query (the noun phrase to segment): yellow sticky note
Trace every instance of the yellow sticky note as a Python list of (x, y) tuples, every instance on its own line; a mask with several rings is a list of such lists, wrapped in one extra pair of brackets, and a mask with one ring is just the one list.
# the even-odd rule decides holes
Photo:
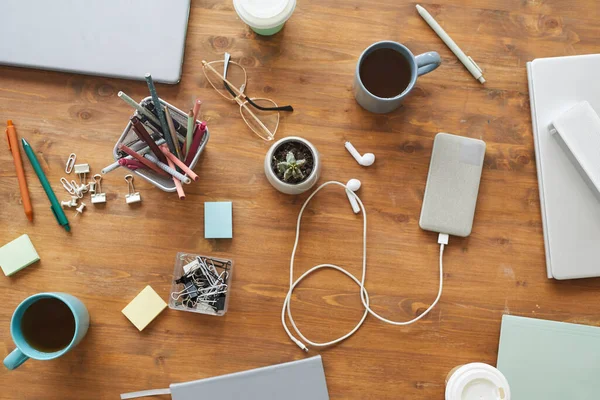
[(121, 312), (141, 331), (167, 307), (167, 304), (148, 284)]

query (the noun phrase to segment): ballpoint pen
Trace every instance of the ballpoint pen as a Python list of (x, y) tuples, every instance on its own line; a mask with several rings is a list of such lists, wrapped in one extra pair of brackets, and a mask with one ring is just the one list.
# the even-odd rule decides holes
[(19, 145), (15, 128), (11, 120), (8, 120), (6, 131), (9, 149), (12, 153), (14, 162), (22, 200), (25, 213), (29, 221), (33, 221), (33, 212), (26, 180), (24, 172), (22, 160), (19, 149)]
[(59, 224), (69, 233), (70, 229), (68, 220), (47, 178), (44, 173), (42, 168), (33, 150), (27, 141), (23, 137), (21, 140), (25, 152), (47, 196), (50, 201), (52, 210)]
[(456, 56), (464, 65), (473, 76), (476, 79), (481, 83), (486, 83), (481, 69), (472, 58), (466, 55), (437, 22), (429, 13), (426, 9), (419, 5), (416, 5), (417, 10), (420, 15)]

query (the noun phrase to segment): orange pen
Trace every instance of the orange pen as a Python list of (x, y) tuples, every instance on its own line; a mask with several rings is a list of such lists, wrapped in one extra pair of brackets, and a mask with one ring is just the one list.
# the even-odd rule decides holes
[(25, 213), (29, 221), (33, 221), (33, 212), (26, 180), (17, 137), (16, 130), (11, 120), (8, 120), (6, 131), (9, 149), (12, 153), (14, 161), (17, 176), (19, 184), (22, 201)]

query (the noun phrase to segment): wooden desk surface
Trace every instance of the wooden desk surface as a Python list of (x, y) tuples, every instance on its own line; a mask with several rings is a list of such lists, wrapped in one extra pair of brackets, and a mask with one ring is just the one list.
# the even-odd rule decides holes
[[(280, 104), (291, 103), (296, 110), (283, 118), (277, 137), (299, 135), (312, 141), (323, 155), (322, 181), (360, 178), (364, 184), (359, 193), (369, 213), (367, 285), (374, 309), (391, 319), (408, 320), (423, 311), (436, 295), (438, 278), (436, 235), (419, 230), (418, 221), (434, 134), (444, 132), (484, 139), (488, 146), (473, 233), (468, 239), (452, 238), (445, 255), (445, 286), (441, 302), (422, 322), (406, 327), (389, 326), (369, 317), (358, 333), (342, 344), (322, 352), (331, 399), (442, 399), (446, 374), (454, 366), (475, 360), (495, 364), (501, 317), (504, 313), (599, 325), (598, 279), (557, 282), (546, 279), (543, 243), (525, 63), (535, 58), (598, 52), (600, 13), (595, 0), (559, 1), (444, 0), (423, 4), (485, 71), (486, 85), (478, 84), (415, 11), (414, 2), (346, 0), (303, 0), (282, 32), (271, 38), (256, 37), (237, 17), (230, 1), (193, 0), (181, 83), (174, 86), (158, 85), (160, 96), (178, 107), (189, 108), (196, 95), (204, 100), (203, 113), (213, 134), (197, 170), (202, 176), (200, 183), (186, 187), (188, 197), (184, 202), (139, 180), (135, 182), (144, 200), (139, 208), (125, 205), (126, 185), (122, 169), (107, 175), (103, 182), (109, 201), (103, 210), (90, 204), (81, 218), (68, 211), (73, 233), (68, 234), (56, 224), (47, 199), (28, 162), (25, 167), (36, 218), (32, 225), (24, 216), (11, 154), (0, 150), (0, 244), (27, 232), (43, 260), (10, 278), (0, 278), (0, 340), (3, 356), (15, 348), (9, 334), (9, 321), (14, 308), (28, 295), (43, 291), (65, 291), (80, 297), (89, 308), (93, 324), (81, 345), (61, 359), (50, 362), (30, 361), (14, 372), (0, 368), (1, 399), (116, 399), (121, 392), (158, 387), (306, 357), (287, 337), (280, 324), (281, 305), (287, 289), (289, 261), (297, 214), (306, 195), (295, 197), (279, 194), (268, 183), (263, 172), (263, 159), (269, 145), (247, 130), (236, 108), (207, 87), (200, 61), (221, 59), (226, 50), (249, 70), (248, 94), (271, 97)], [(132, 111), (116, 97), (120, 89), (137, 99), (147, 96), (146, 83), (24, 69), (0, 67), (0, 120), (13, 119), (20, 137), (29, 139), (60, 198), (68, 198), (59, 183), (69, 152), (91, 165), (94, 174), (111, 162), (112, 148)], [(169, 296), (174, 258), (178, 250), (233, 258), (236, 262), (229, 311), (223, 319), (167, 310), (140, 334), (120, 311), (148, 283), (165, 299)], [(420, 79), (413, 94), (401, 109), (388, 115), (373, 115), (359, 108), (350, 89), (357, 57), (371, 43), (385, 38), (405, 43), (415, 54), (435, 50), (444, 58), (440, 69)], [(359, 275), (361, 218), (352, 214), (343, 191), (330, 189), (318, 196), (305, 217), (297, 263), (299, 272), (321, 262), (335, 262)], [(294, 294), (293, 311), (304, 332), (316, 340), (328, 340), (348, 331), (360, 317), (362, 309), (356, 284), (336, 272), (322, 272), (307, 279)], [(203, 239), (203, 203), (222, 200), (233, 200), (234, 240)], [(359, 167), (343, 149), (348, 139), (362, 152), (375, 152), (378, 161), (370, 168)]]

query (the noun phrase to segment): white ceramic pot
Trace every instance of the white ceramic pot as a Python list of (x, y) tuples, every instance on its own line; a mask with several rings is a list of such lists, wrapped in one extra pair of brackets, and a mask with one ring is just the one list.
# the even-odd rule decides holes
[[(321, 169), (321, 163), (319, 154), (314, 145), (305, 139), (298, 137), (287, 137), (281, 139), (273, 144), (265, 156), (264, 167), (264, 171), (268, 181), (269, 181), (274, 188), (283, 193), (295, 195), (300, 194), (310, 189), (315, 185), (319, 178)], [(301, 142), (309, 148), (313, 156), (313, 168), (310, 175), (303, 181), (297, 184), (291, 184), (280, 180), (272, 169), (271, 164), (272, 159), (275, 152), (279, 147), (288, 142)]]

